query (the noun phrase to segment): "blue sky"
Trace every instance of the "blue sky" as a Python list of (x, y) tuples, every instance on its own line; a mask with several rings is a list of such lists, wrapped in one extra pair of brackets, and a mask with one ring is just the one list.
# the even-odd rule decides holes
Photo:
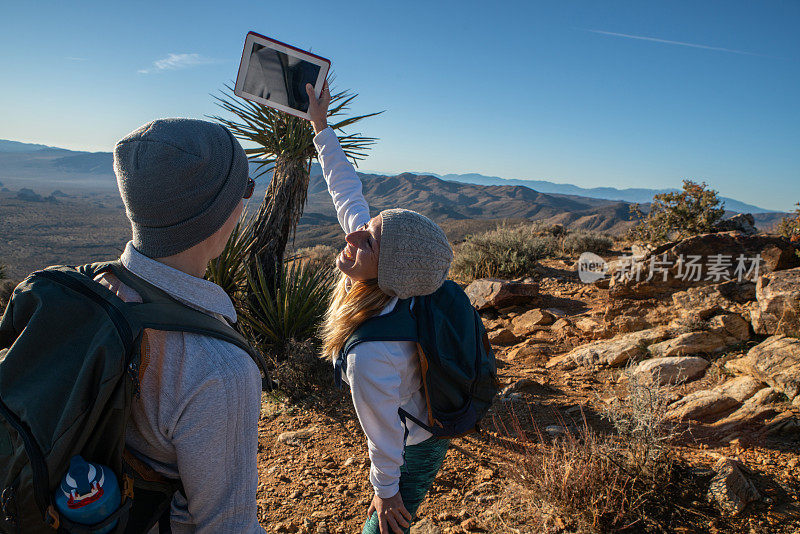
[(682, 177), (705, 181), (722, 194), (771, 209), (791, 210), (800, 197), (800, 1), (706, 1), (410, 2), (202, 2), (76, 2), (3, 2), (0, 21), (0, 138), (48, 144), (77, 150), (110, 151), (116, 140), (146, 121), (163, 116), (202, 117), (220, 112), (210, 97), (235, 77), (245, 35), (250, 29), (331, 58), (337, 85), (360, 93), (354, 112), (387, 111), (363, 123), (359, 131), (381, 139), (361, 168), (382, 172), (429, 171), (444, 174), (474, 172), (508, 178), (541, 179), (592, 187), (679, 187)]

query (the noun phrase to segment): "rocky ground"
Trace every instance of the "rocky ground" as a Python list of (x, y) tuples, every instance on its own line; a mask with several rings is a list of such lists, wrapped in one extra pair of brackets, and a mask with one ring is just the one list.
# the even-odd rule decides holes
[[(481, 313), (497, 355), (499, 375), (506, 385), (486, 419), (483, 432), (456, 440), (412, 531), (418, 533), (515, 532), (572, 532), (589, 530), (576, 517), (532, 497), (519, 473), (527, 450), (548, 448), (569, 436), (615, 432), (604, 412), (633, 409), (626, 401), (633, 384), (648, 386), (665, 400), (661, 417), (672, 431), (669, 453), (675, 465), (674, 477), (663, 483), (662, 506), (648, 512), (649, 517), (627, 526), (628, 532), (800, 532), (800, 339), (800, 267), (781, 243), (733, 233), (694, 242), (691, 250), (713, 249), (715, 254), (757, 249), (766, 256), (756, 283), (719, 280), (684, 284), (636, 281), (580, 283), (572, 259), (547, 261), (537, 268), (536, 276), (515, 282), (483, 280), (466, 289)], [(299, 402), (265, 394), (260, 428), (258, 504), (261, 522), (270, 532), (359, 532), (371, 497), (366, 444), (345, 391), (320, 386)], [(654, 253), (645, 251), (639, 261), (646, 262)], [(678, 252), (668, 247), (657, 254)]]

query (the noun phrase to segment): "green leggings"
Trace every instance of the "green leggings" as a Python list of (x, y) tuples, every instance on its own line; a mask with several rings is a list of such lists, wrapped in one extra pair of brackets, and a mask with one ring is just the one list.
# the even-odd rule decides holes
[[(400, 492), (404, 505), (416, 520), (416, 512), (426, 495), (443, 463), (449, 444), (449, 439), (432, 438), (418, 444), (405, 447), (404, 454), (405, 463), (401, 468), (401, 474), (399, 484)], [(373, 513), (363, 526), (362, 534), (379, 534), (379, 523), (377, 514)], [(409, 528), (404, 530), (406, 534), (411, 530)]]

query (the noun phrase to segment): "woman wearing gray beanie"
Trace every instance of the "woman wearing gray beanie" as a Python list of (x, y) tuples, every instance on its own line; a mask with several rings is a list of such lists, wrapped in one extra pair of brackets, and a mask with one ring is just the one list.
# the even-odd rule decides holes
[[(403, 209), (388, 209), (371, 218), (358, 176), (341, 149), (337, 137), (326, 121), (330, 95), (326, 85), (319, 99), (308, 89), (310, 101), (309, 109), (315, 133), (314, 141), (325, 178), (341, 225), (346, 233), (346, 246), (335, 261), (341, 276), (327, 314), (323, 335), (325, 354), (335, 358), (353, 333), (368, 318), (391, 313), (399, 300), (431, 294), (441, 287), (446, 279), (453, 254), (445, 234), (437, 224), (417, 212)], [(371, 464), (370, 479), (375, 495), (369, 508), (362, 534), (400, 534), (409, 531), (410, 524), (444, 460), (450, 440), (436, 438), (422, 427), (401, 420), (398, 414), (400, 408), (419, 420), (427, 420), (427, 405), (421, 382), (420, 366), (415, 342), (410, 341), (365, 341), (352, 348), (346, 355), (344, 380), (349, 384), (358, 419), (367, 437)]]

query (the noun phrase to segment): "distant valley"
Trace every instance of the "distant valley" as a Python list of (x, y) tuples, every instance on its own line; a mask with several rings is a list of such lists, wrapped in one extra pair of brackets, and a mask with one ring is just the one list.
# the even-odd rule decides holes
[[(34, 269), (55, 263), (80, 263), (117, 256), (130, 233), (112, 169), (112, 154), (103, 152), (88, 153), (0, 140), (0, 262), (8, 265), (11, 276), (20, 277)], [(484, 185), (455, 180), (429, 175), (404, 173), (394, 176), (361, 174), (365, 195), (374, 213), (386, 208), (401, 206), (424, 213), (441, 224), (452, 241), (456, 242), (468, 234), (495, 227), (504, 221), (515, 222), (534, 220), (581, 229), (621, 234), (630, 226), (628, 202), (572, 194), (537, 191), (514, 180)], [(306, 212), (297, 229), (295, 247), (342, 243), (342, 235), (318, 164), (313, 164)], [(754, 206), (753, 213), (760, 228), (769, 229), (786, 214), (773, 212), (758, 212)], [(268, 177), (261, 177), (249, 210), (255, 210), (267, 187)]]

